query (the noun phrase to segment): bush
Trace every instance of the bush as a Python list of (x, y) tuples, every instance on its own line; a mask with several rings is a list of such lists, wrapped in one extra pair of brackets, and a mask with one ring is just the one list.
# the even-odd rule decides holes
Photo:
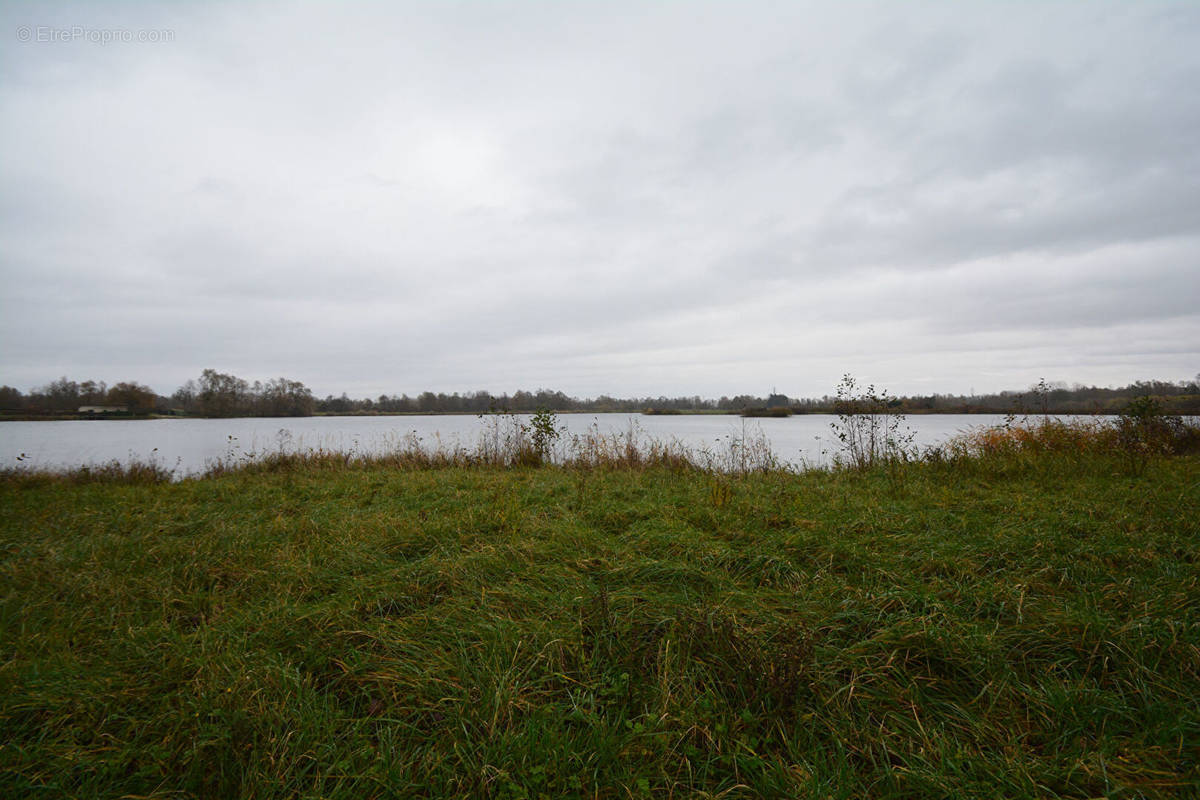
[(884, 390), (878, 392), (872, 384), (861, 390), (856, 380), (847, 373), (837, 387), (836, 407), (839, 421), (833, 424), (834, 435), (840, 443), (842, 451), (835, 455), (835, 463), (857, 469), (865, 469), (878, 464), (906, 461), (913, 455), (912, 446), (916, 434), (906, 426), (904, 414), (900, 412), (900, 401)]

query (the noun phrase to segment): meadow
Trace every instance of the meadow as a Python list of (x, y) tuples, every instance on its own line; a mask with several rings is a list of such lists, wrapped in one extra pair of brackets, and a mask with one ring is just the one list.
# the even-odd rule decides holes
[(1136, 421), (1125, 428), (1059, 424), (997, 429), (911, 459), (890, 453), (826, 470), (786, 470), (753, 449), (722, 464), (702, 464), (669, 447), (632, 451), (613, 439), (553, 460), (533, 427), (515, 441), (496, 435), (494, 451), (351, 458), (334, 453), (281, 456), (174, 482), (151, 464), (53, 474), (0, 474), (0, 795), (7, 797), (442, 797), (1195, 798), (1200, 778), (1200, 470), (1195, 429), (1182, 425), (1158, 440)]

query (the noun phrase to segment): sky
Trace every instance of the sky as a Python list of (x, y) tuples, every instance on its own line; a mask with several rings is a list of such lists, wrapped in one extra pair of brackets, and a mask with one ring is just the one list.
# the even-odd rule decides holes
[(141, 381), (166, 395), (207, 367), (252, 380), (289, 376), (324, 396), (553, 388), (581, 397), (831, 393), (844, 372), (902, 395), (1024, 389), (1040, 379), (1105, 386), (1141, 379), (1192, 380), (1200, 364), (1200, 3), (584, 2), (429, 2), (0, 4), (0, 202), (0, 382), (26, 390), (59, 378)]

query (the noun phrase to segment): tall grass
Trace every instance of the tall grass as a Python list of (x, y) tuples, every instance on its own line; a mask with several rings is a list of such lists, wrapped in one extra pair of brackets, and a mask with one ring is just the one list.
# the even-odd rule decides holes
[(0, 468), (0, 483), (21, 486), (29, 486), (47, 484), (109, 484), (144, 485), (169, 482), (176, 477), (176, 470), (166, 467), (155, 459), (131, 458), (125, 461), (113, 460), (107, 462), (60, 470), (13, 467)]
[(636, 430), (560, 443), (552, 461), (523, 465), (505, 448), (480, 461), (475, 448), (408, 448), (381, 459), (329, 452), (281, 453), (182, 482), (27, 481), (11, 474), (0, 481), (0, 791), (3, 797), (440, 797), (1187, 798), (1199, 782), (1200, 564), (1200, 460), (1157, 454), (1132, 478), (1119, 455), (1098, 446), (1108, 432), (1038, 426), (1035, 432), (968, 436), (943, 456), (902, 463), (899, 483), (884, 469), (742, 469), (742, 443), (704, 457), (644, 446)]
[(978, 429), (953, 439), (941, 447), (927, 449), (923, 456), (928, 460), (969, 460), (979, 463), (1020, 463), (1058, 466), (1083, 457), (1100, 457), (1119, 461), (1131, 474), (1141, 474), (1149, 462), (1157, 458), (1200, 453), (1200, 427), (1195, 419), (1155, 415), (1140, 418), (1132, 415), (1123, 415), (1116, 418), (1086, 418), (1060, 419), (1048, 416), (1025, 419), (1019, 424), (1012, 420), (1004, 425)]
[(200, 474), (189, 476), (154, 459), (132, 459), (62, 470), (41, 470), (19, 467), (0, 470), (0, 481), (34, 483), (155, 483), (187, 478), (213, 478), (237, 473), (258, 474), (290, 471), (382, 468), (417, 469), (560, 466), (575, 469), (636, 469), (659, 466), (724, 475), (804, 472), (811, 469), (880, 470), (894, 482), (902, 479), (904, 464), (925, 462), (964, 469), (1071, 468), (1071, 457), (1089, 455), (1119, 463), (1129, 474), (1139, 474), (1155, 459), (1200, 452), (1200, 426), (1195, 419), (1152, 414), (1102, 418), (1011, 417), (1005, 425), (975, 429), (936, 446), (916, 449), (901, 415), (894, 420), (882, 407), (844, 413), (834, 435), (841, 445), (826, 466), (789, 462), (778, 455), (760, 426), (743, 423), (742, 432), (707, 447), (693, 447), (677, 439), (648, 436), (632, 419), (625, 431), (603, 432), (596, 423), (581, 434), (567, 435), (550, 414), (544, 421), (540, 439), (529, 423), (514, 415), (488, 416), (474, 443), (423, 438), (410, 431), (380, 451), (296, 446), (287, 438), (274, 445), (241, 453), (233, 440), (226, 455), (209, 463)]
[(201, 477), (213, 477), (238, 472), (274, 472), (292, 469), (369, 468), (386, 467), (405, 469), (560, 466), (572, 469), (633, 469), (661, 466), (677, 469), (733, 473), (780, 471), (792, 468), (775, 454), (761, 428), (751, 427), (713, 447), (691, 447), (677, 439), (649, 437), (632, 419), (625, 431), (605, 432), (596, 423), (580, 434), (567, 435), (551, 415), (544, 419), (541, 437), (530, 423), (515, 415), (485, 416), (484, 425), (474, 444), (438, 440), (428, 442), (413, 433), (406, 434), (381, 452), (360, 452), (323, 448), (295, 449), (283, 446), (273, 450), (229, 455), (209, 465)]

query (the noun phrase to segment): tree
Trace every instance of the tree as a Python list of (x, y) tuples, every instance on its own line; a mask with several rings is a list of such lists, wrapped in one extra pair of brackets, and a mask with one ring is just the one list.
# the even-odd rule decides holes
[(150, 387), (133, 382), (120, 382), (113, 386), (107, 393), (107, 402), (112, 405), (125, 406), (131, 413), (146, 413), (153, 410), (158, 396)]
[(25, 406), (25, 399), (21, 392), (16, 388), (5, 385), (0, 387), (0, 410), (13, 411), (23, 410)]
[(195, 381), (189, 378), (171, 397), (171, 401), (186, 412), (192, 412), (197, 410), (199, 389)]
[(204, 369), (200, 379), (199, 405), (202, 414), (211, 417), (228, 417), (246, 413), (249, 396), (249, 387), (246, 381), (229, 374), (219, 373), (212, 369)]
[(105, 382), (101, 381), (98, 383), (92, 380), (86, 380), (79, 384), (79, 400), (82, 404), (99, 405), (105, 403), (109, 391)]
[(315, 404), (311, 391), (302, 383), (281, 377), (267, 382), (262, 388), (258, 400), (261, 413), (268, 416), (312, 416)]
[(51, 409), (63, 411), (76, 411), (79, 405), (79, 385), (64, 376), (41, 389), (41, 393), (44, 397), (46, 405)]

